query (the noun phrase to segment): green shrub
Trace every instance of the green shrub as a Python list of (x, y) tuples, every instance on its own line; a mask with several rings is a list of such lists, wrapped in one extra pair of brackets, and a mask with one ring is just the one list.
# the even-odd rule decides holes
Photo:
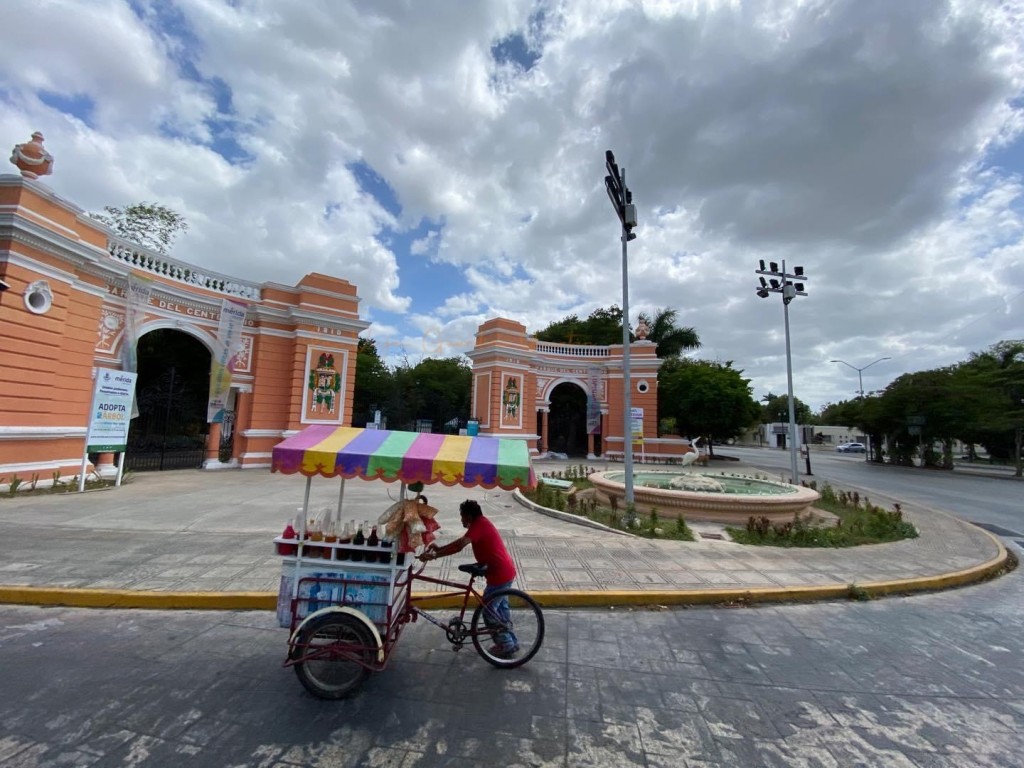
[(842, 491), (836, 495), (826, 483), (818, 506), (837, 515), (838, 521), (834, 527), (812, 524), (809, 519), (795, 516), (792, 522), (772, 524), (767, 517), (749, 517), (745, 529), (731, 528), (727, 529), (734, 540), (740, 543), (760, 545), (808, 547), (843, 547), (915, 538), (918, 534), (914, 526), (903, 520), (902, 507), (897, 503), (891, 512), (875, 506), (855, 493), (848, 494)]

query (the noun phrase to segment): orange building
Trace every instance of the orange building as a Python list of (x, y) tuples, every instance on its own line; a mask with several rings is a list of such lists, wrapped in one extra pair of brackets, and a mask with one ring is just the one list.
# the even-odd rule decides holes
[[(498, 317), (479, 326), (473, 351), (467, 353), (473, 364), (472, 417), (479, 421), (479, 434), (527, 439), (533, 453), (553, 452), (622, 459), (624, 452), (624, 345), (594, 346), (542, 342), (527, 334), (524, 324)], [(656, 345), (646, 339), (646, 328), (637, 328), (638, 340), (630, 344), (631, 415), (634, 457), (638, 460), (660, 461), (675, 460), (691, 450), (687, 442), (675, 436), (659, 437), (657, 411), (657, 373), (662, 361), (655, 355)]]
[[(357, 289), (345, 280), (310, 273), (296, 285), (258, 284), (205, 270), (127, 242), (37, 180), (35, 172), (0, 176), (0, 369), (0, 490), (16, 479), (46, 486), (56, 477), (67, 480), (80, 472), (96, 368), (121, 368), (130, 278), (146, 281), (150, 291), (146, 303), (134, 312), (140, 345), (153, 332), (164, 341), (183, 334), (206, 359), (192, 362), (209, 370), (209, 353), (216, 348), (221, 309), (225, 300), (247, 305), (227, 406), (232, 442), (221, 441), (221, 423), (206, 424), (205, 405), (197, 428), (203, 467), (269, 467), (272, 447), (284, 437), (312, 423), (350, 424), (358, 334), (369, 325), (359, 318)], [(114, 473), (113, 455), (93, 455), (88, 469), (106, 477)], [(140, 382), (146, 366), (160, 365), (159, 357), (139, 362)], [(162, 372), (150, 370), (145, 374), (156, 382)], [(167, 400), (167, 417), (172, 416), (172, 399)]]

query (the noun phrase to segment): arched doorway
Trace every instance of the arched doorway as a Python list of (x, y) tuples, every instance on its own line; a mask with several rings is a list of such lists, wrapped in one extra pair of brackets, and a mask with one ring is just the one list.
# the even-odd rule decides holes
[(138, 371), (136, 393), (139, 416), (133, 419), (129, 433), (125, 467), (134, 470), (159, 470), (201, 467), (204, 459), (206, 435), (208, 431), (207, 416), (211, 354), (203, 343), (189, 334), (173, 329), (158, 329), (145, 334), (139, 340), (137, 349)]
[(586, 394), (580, 386), (571, 382), (563, 382), (555, 387), (550, 393), (549, 427), (548, 431), (549, 443), (548, 450), (573, 456), (586, 456), (588, 452), (588, 437), (586, 431), (586, 411), (587, 399)]

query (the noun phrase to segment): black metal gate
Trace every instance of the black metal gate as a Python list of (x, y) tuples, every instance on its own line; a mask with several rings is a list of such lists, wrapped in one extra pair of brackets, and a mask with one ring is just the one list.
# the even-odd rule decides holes
[(197, 468), (202, 467), (205, 451), (208, 391), (198, 392), (177, 375), (176, 367), (172, 366), (155, 381), (136, 393), (139, 414), (131, 423), (125, 460), (126, 469), (137, 471)]

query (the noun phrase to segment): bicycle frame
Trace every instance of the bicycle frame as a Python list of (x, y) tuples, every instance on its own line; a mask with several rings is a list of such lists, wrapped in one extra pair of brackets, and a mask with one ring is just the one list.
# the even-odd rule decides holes
[(433, 617), (417, 604), (424, 603), (444, 598), (462, 596), (462, 602), (457, 617), (460, 623), (464, 623), (467, 610), (469, 606), (471, 597), (480, 605), (484, 604), (483, 594), (472, 588), (477, 576), (471, 575), (468, 582), (458, 582), (441, 578), (422, 575), (423, 568), (417, 572), (413, 572), (410, 582), (419, 581), (452, 588), (452, 591), (445, 591), (421, 595), (413, 598), (410, 591), (406, 605), (406, 613), (412, 616), (412, 621), (421, 616), (429, 622), (446, 632), (447, 639), (456, 649), (460, 649), (464, 643), (466, 637), (470, 637), (471, 633), (454, 641), (448, 634), (450, 622), (447, 624)]

